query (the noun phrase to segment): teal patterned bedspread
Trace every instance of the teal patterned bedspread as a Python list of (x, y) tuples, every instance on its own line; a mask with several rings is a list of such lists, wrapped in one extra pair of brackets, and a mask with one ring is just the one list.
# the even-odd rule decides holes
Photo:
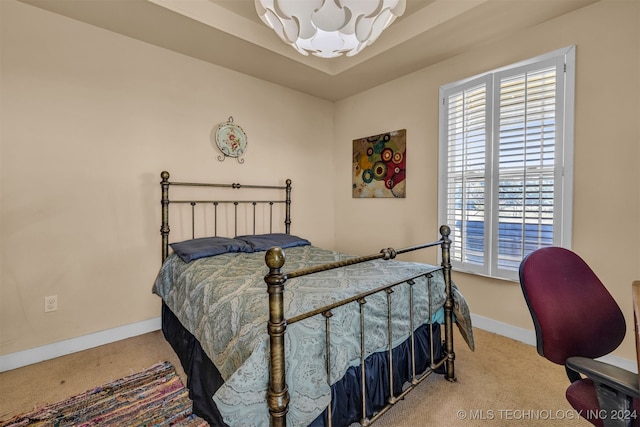
[[(185, 263), (173, 253), (162, 266), (152, 291), (161, 297), (187, 330), (197, 338), (206, 353), (219, 370), (225, 382), (212, 397), (226, 423), (235, 426), (269, 426), (266, 392), (268, 387), (268, 295), (264, 276), (268, 273), (263, 253), (229, 253)], [(398, 261), (376, 260), (289, 280), (284, 287), (285, 318), (290, 318), (378, 287), (416, 276), (414, 288), (414, 319), (416, 328), (439, 311), (445, 302), (445, 286), (441, 270), (434, 273), (429, 294), (425, 274), (438, 268), (431, 265)], [(291, 398), (287, 421), (290, 426), (306, 426), (320, 414), (329, 403), (330, 389), (326, 379), (325, 320), (323, 316), (316, 316), (288, 326), (285, 338), (286, 360), (286, 379)], [(331, 384), (342, 378), (349, 366), (360, 363), (360, 319), (358, 302), (331, 311)], [(386, 292), (368, 297), (364, 307), (366, 328), (365, 343), (366, 355), (385, 349), (388, 341)], [(346, 259), (352, 256), (311, 246), (287, 248), (284, 270), (289, 271)], [(409, 336), (409, 285), (405, 283), (391, 293), (391, 304), (394, 321), (392, 341), (398, 344)], [(456, 291), (456, 306), (462, 305), (469, 313), (466, 304)]]

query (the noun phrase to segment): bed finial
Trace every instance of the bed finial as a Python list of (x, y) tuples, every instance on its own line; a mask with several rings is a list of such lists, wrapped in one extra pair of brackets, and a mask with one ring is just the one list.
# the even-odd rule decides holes
[(274, 270), (280, 270), (283, 266), (285, 262), (285, 254), (281, 247), (272, 247), (267, 251), (265, 255), (265, 259), (267, 266), (271, 269), (271, 273), (274, 273)]
[(161, 177), (163, 181), (167, 181), (168, 180), (170, 176), (169, 172), (165, 171), (162, 171), (161, 173)]
[(446, 225), (442, 225), (440, 228), (440, 233), (443, 237), (447, 237), (449, 236), (451, 232), (450, 227)]

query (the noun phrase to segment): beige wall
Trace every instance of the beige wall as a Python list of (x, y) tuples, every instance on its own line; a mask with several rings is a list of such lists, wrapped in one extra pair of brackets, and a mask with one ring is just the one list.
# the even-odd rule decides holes
[[(388, 246), (400, 247), (437, 238), (437, 186), (438, 86), (571, 44), (577, 45), (575, 192), (573, 245), (601, 276), (628, 316), (629, 335), (617, 355), (634, 359), (629, 292), (630, 281), (640, 278), (640, 177), (638, 173), (640, 136), (640, 46), (638, 1), (609, 0), (482, 47), (358, 95), (333, 104), (55, 15), (13, 0), (1, 0), (1, 78), (0, 354), (8, 354), (159, 316), (159, 300), (149, 292), (159, 266), (159, 171), (167, 169), (176, 180), (217, 180), (229, 182), (272, 182), (290, 178), (294, 181), (293, 232), (309, 238), (318, 245), (364, 254)], [(351, 140), (403, 127), (408, 131), (408, 177), (406, 200), (352, 200), (351, 195)], [(517, 327), (533, 329), (517, 284), (459, 274), (455, 276), (475, 314)], [(221, 163), (208, 139), (212, 128), (232, 116), (249, 134), (249, 148), (243, 165), (229, 159)], [(59, 311), (43, 313), (43, 296), (55, 294), (59, 297)], [(434, 253), (414, 257), (433, 264)]]
[[(318, 245), (333, 246), (333, 199), (331, 181), (333, 126), (333, 104), (93, 27), (11, 0), (2, 0), (1, 137), (1, 197), (0, 354), (7, 354), (159, 316), (160, 301), (150, 290), (160, 265), (160, 171), (169, 170), (175, 180), (202, 180), (227, 182), (283, 184), (285, 178), (293, 179), (293, 233), (304, 235)], [(244, 165), (230, 159), (220, 163), (209, 139), (211, 130), (230, 116), (247, 132), (249, 143)], [(59, 311), (44, 314), (44, 296), (58, 295)]]
[[(366, 252), (387, 245), (402, 247), (437, 237), (438, 123), (438, 89), (442, 85), (573, 44), (577, 45), (573, 249), (580, 253), (599, 275), (627, 315), (628, 330), (626, 339), (615, 355), (635, 361), (630, 284), (640, 278), (640, 63), (640, 18), (639, 1), (605, 0), (571, 14), (514, 34), (507, 39), (488, 44), (438, 64), (337, 103), (335, 109), (335, 163), (338, 173), (335, 190), (337, 248), (345, 251)], [(401, 128), (407, 128), (407, 198), (403, 200), (352, 199), (350, 187), (351, 140)], [(457, 273), (454, 278), (469, 301), (474, 314), (521, 328), (534, 330), (518, 284)], [(425, 254), (422, 260), (434, 263), (435, 255)]]

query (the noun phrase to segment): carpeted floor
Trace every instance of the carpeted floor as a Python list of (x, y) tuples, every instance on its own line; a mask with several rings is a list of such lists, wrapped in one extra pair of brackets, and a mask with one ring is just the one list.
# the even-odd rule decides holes
[(135, 337), (13, 370), (0, 373), (0, 419), (6, 419), (23, 412), (27, 412), (45, 404), (56, 402), (85, 391), (97, 386), (140, 371), (156, 363), (167, 361), (171, 362), (183, 383), (186, 384), (186, 377), (174, 352), (164, 339), (161, 330)]
[[(563, 367), (555, 365), (538, 356), (534, 347), (484, 331), (475, 329), (476, 351), (471, 353), (456, 330), (456, 370), (457, 382), (451, 383), (433, 374), (373, 425), (377, 427), (478, 426), (547, 426), (588, 427), (589, 423), (579, 418), (566, 401), (564, 395), (568, 383)], [(19, 413), (29, 411), (44, 404), (58, 401), (105, 383), (142, 370), (160, 361), (167, 360), (173, 364), (186, 385), (186, 380), (176, 357), (159, 331), (10, 371), (0, 373), (0, 419), (7, 419)]]
[(43, 427), (76, 426), (81, 427), (100, 426), (208, 427), (207, 422), (192, 413), (192, 403), (184, 386), (171, 363), (161, 362), (141, 371), (97, 387), (55, 403), (44, 406), (5, 421), (0, 421), (0, 427)]

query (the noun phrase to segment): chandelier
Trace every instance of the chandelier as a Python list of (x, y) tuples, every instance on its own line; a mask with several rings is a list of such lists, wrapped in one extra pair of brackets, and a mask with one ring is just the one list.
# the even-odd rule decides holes
[(304, 55), (312, 54), (324, 58), (334, 58), (342, 55), (353, 56), (375, 41), (386, 28), (398, 17), (404, 13), (406, 0), (255, 0), (256, 11), (264, 23), (275, 31), (282, 40)]

